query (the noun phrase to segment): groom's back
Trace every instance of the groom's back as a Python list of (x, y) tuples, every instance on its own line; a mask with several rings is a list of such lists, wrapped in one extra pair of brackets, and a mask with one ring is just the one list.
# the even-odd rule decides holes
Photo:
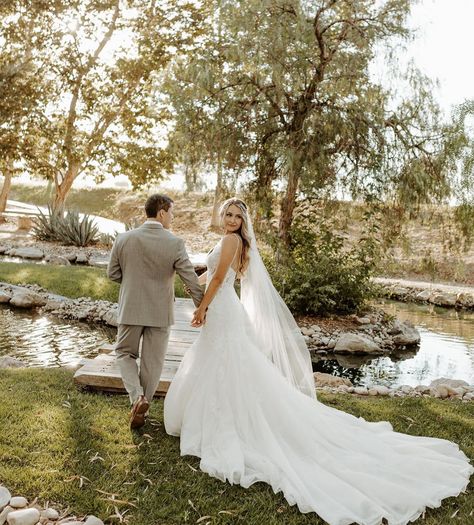
[(174, 281), (175, 272), (174, 264), (178, 257), (183, 241), (166, 230), (159, 224), (152, 224), (146, 223), (140, 227), (122, 234), (118, 237), (112, 251), (109, 275), (113, 280), (114, 265), (118, 265), (117, 272), (121, 272), (118, 320), (119, 324), (147, 326), (168, 326), (173, 323)]

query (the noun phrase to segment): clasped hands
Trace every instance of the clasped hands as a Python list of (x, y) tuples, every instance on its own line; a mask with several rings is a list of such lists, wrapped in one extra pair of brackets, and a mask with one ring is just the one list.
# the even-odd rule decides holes
[[(193, 316), (191, 322), (191, 326), (196, 327), (200, 327), (204, 325), (206, 321), (206, 315), (207, 307), (205, 310), (199, 307), (193, 312)], [(189, 287), (186, 284), (184, 287), (186, 294), (187, 292), (190, 296), (191, 295)]]

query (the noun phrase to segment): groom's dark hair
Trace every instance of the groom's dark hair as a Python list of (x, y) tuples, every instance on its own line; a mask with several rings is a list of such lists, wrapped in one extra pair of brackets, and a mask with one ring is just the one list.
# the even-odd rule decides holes
[(160, 210), (168, 211), (171, 205), (174, 201), (169, 197), (165, 195), (159, 194), (154, 194), (147, 198), (145, 205), (145, 210), (147, 218), (155, 218)]

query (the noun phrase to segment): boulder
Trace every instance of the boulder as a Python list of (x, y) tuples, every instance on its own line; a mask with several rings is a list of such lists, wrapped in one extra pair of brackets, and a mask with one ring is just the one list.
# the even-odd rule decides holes
[(13, 507), (7, 506), (1, 511), (0, 516), (0, 525), (4, 525), (10, 512), (14, 511)]
[(28, 500), (25, 498), (21, 496), (17, 496), (11, 498), (9, 505), (14, 508), (18, 509), (25, 508), (28, 504)]
[(118, 311), (116, 308), (112, 308), (105, 313), (102, 318), (104, 322), (111, 326), (117, 327), (118, 325), (118, 321), (117, 319), (118, 315)]
[(7, 521), (8, 525), (36, 525), (40, 519), (40, 512), (35, 508), (26, 508), (28, 509), (15, 510), (9, 513), (7, 517)]
[(458, 305), (464, 308), (473, 308), (474, 306), (474, 294), (472, 293), (460, 292), (457, 296), (456, 301), (457, 305)]
[(368, 389), (365, 387), (355, 387), (353, 392), (355, 393), (353, 394), (364, 395), (368, 395)]
[(70, 263), (72, 263), (76, 262), (77, 258), (77, 254), (72, 252), (70, 252), (63, 255)]
[(34, 292), (32, 292), (26, 289), (19, 291), (15, 291), (9, 303), (16, 307), (25, 308), (31, 308), (40, 306), (44, 306), (48, 301), (40, 295)]
[(380, 386), (373, 387), (377, 390), (378, 395), (384, 396), (388, 396), (390, 392), (390, 390), (388, 387), (380, 385)]
[(4, 245), (0, 245), (0, 255), (2, 255), (6, 253), (8, 250), (9, 252), (9, 247), (8, 247)]
[(380, 347), (368, 338), (358, 334), (348, 333), (343, 333), (338, 339), (334, 348), (334, 352), (362, 353), (377, 354), (383, 353)]
[(429, 290), (422, 290), (416, 295), (416, 299), (419, 301), (429, 301), (432, 294), (433, 293)]
[(40, 511), (41, 516), (42, 520), (43, 518), (49, 520), (54, 521), (58, 520), (59, 516), (59, 512), (53, 508), (47, 508), (45, 509)]
[(37, 248), (29, 247), (25, 247), (23, 248), (17, 248), (9, 251), (9, 255), (23, 258), (32, 259), (43, 259), (44, 255), (43, 251)]
[[(0, 356), (0, 369), (11, 368), (18, 368), (26, 366), (23, 362), (17, 359), (10, 356)], [(1, 505), (0, 503), (0, 507), (1, 509)], [(0, 500), (1, 502), (1, 497)]]
[(64, 257), (57, 255), (48, 255), (45, 260), (48, 264), (57, 265), (66, 265), (66, 266), (71, 264), (69, 260), (65, 257)]
[(76, 254), (75, 263), (78, 264), (88, 264), (89, 260), (87, 254), (80, 252)]
[(328, 386), (335, 387), (344, 385), (348, 387), (353, 386), (350, 380), (346, 378), (337, 377), (326, 373), (317, 372), (313, 374), (317, 386)]
[(2, 509), (7, 506), (11, 498), (11, 494), (7, 488), (3, 486), (0, 486), (0, 510), (4, 510)]
[(95, 516), (93, 515), (89, 515), (86, 520), (85, 523), (85, 525), (104, 525), (103, 521)]
[(455, 306), (457, 297), (456, 293), (444, 292), (435, 292), (430, 299), (431, 303), (441, 306)]
[(0, 304), (4, 304), (9, 302), (11, 298), (11, 295), (4, 291), (0, 290)]
[(437, 387), (441, 385), (448, 387), (452, 389), (462, 387), (469, 387), (470, 385), (466, 381), (457, 379), (450, 379), (442, 377), (434, 380), (430, 383), (430, 387)]
[(407, 321), (401, 322), (397, 320), (394, 324), (399, 331), (392, 337), (392, 341), (398, 346), (407, 346), (414, 345), (419, 343), (421, 338), (420, 334), (416, 328), (412, 324)]

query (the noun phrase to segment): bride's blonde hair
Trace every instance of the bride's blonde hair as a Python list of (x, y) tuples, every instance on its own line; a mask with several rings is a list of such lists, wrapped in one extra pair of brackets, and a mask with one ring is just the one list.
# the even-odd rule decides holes
[(242, 248), (239, 265), (238, 273), (242, 275), (248, 267), (249, 259), (250, 243), (251, 239), (249, 231), (249, 220), (248, 209), (246, 203), (240, 199), (234, 197), (224, 201), (219, 210), (221, 225), (224, 226), (224, 219), (227, 211), (230, 206), (233, 205), (237, 206), (242, 212), (242, 224), (238, 231), (235, 232), (242, 238)]

